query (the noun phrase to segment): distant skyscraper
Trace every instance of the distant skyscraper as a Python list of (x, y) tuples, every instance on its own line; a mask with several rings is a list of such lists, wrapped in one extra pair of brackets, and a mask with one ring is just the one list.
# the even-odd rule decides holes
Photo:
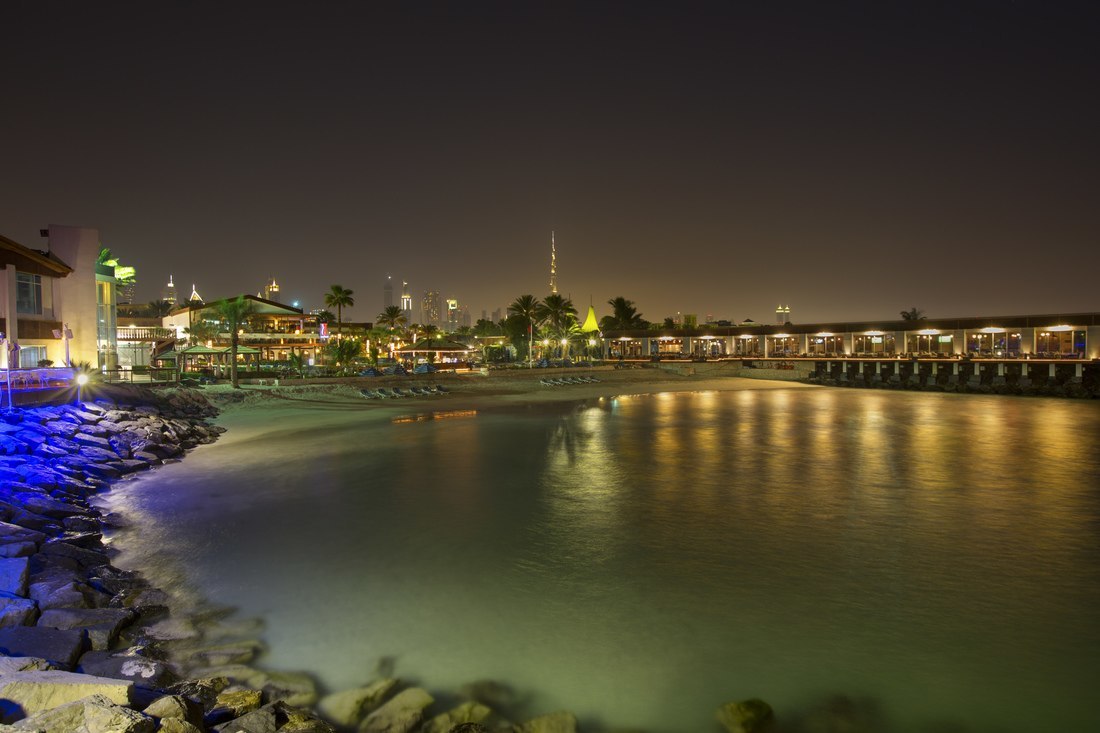
[(388, 309), (394, 305), (394, 295), (392, 279), (391, 275), (387, 275), (383, 288), (383, 310)]
[(441, 328), (443, 325), (443, 304), (441, 296), (438, 291), (430, 290), (424, 293), (421, 305), (421, 314), (420, 321), (421, 325), (433, 325)]
[(189, 298), (189, 304), (196, 305), (203, 305), (204, 301), (201, 297), (197, 292), (196, 286), (193, 284), (192, 292)]
[(409, 324), (414, 323), (413, 312), (412, 298), (408, 283), (407, 281), (402, 281), (402, 290), (400, 306)]
[(453, 331), (459, 327), (459, 315), (460, 317), (458, 302), (456, 299), (448, 299), (446, 302), (446, 330)]
[(551, 245), (550, 282), (550, 290), (551, 294), (557, 294), (558, 292), (556, 281), (556, 249), (554, 233), (552, 230)]
[(164, 300), (174, 306), (178, 303), (178, 298), (172, 275), (170, 274), (169, 280), (163, 293), (163, 300)]
[(280, 289), (275, 278), (273, 276), (265, 286), (263, 297), (267, 300), (275, 302), (280, 302)]
[(469, 306), (465, 305), (461, 305), (458, 309), (459, 312), (457, 322), (460, 327), (468, 328), (472, 328), (472, 317), (470, 311)]
[(776, 321), (777, 325), (782, 325), (791, 322), (791, 310), (789, 306), (779, 305), (776, 310)]
[(504, 318), (503, 313), (503, 309), (499, 308), (492, 311), (492, 320), (494, 323), (498, 323)]

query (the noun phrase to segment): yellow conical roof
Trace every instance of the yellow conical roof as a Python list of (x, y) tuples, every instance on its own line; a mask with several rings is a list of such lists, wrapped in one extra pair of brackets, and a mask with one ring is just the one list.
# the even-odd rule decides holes
[(589, 306), (587, 317), (581, 327), (582, 332), (587, 333), (599, 331), (599, 327), (596, 316), (596, 313), (593, 305)]

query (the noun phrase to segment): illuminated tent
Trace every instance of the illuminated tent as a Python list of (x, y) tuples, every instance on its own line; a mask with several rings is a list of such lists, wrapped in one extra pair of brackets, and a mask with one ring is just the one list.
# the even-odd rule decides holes
[(590, 333), (599, 331), (599, 327), (596, 316), (596, 313), (593, 305), (590, 305), (588, 311), (585, 321), (581, 327), (581, 331), (584, 333)]

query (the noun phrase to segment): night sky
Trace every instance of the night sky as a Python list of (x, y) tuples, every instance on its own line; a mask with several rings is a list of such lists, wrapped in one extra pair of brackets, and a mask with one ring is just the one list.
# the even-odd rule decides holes
[(410, 281), (416, 300), (429, 287), (469, 305), (474, 320), (524, 293), (547, 294), (550, 231), (557, 230), (559, 289), (582, 307), (622, 294), (653, 321), (678, 312), (771, 322), (777, 303), (790, 304), (795, 322), (888, 318), (915, 305), (932, 317), (1100, 310), (1097, 282), (1100, 271), (1100, 18), (1090, 2), (769, 2), (746, 3), (538, 2), (266, 3), (3, 3), (4, 57), (0, 70), (0, 232), (31, 247), (45, 246), (37, 231), (50, 223), (97, 226), (106, 246), (139, 271), (138, 301), (157, 299), (170, 272), (185, 297), (194, 281), (207, 299), (257, 290), (274, 274), (289, 299), (314, 308), (333, 282), (356, 291), (352, 320), (371, 320), (381, 308), (385, 274)]

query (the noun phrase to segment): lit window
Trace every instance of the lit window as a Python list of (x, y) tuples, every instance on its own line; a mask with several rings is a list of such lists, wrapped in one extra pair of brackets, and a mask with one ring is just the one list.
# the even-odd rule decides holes
[(41, 276), (27, 273), (17, 272), (16, 279), (17, 299), (16, 310), (18, 314), (43, 315), (42, 285)]

